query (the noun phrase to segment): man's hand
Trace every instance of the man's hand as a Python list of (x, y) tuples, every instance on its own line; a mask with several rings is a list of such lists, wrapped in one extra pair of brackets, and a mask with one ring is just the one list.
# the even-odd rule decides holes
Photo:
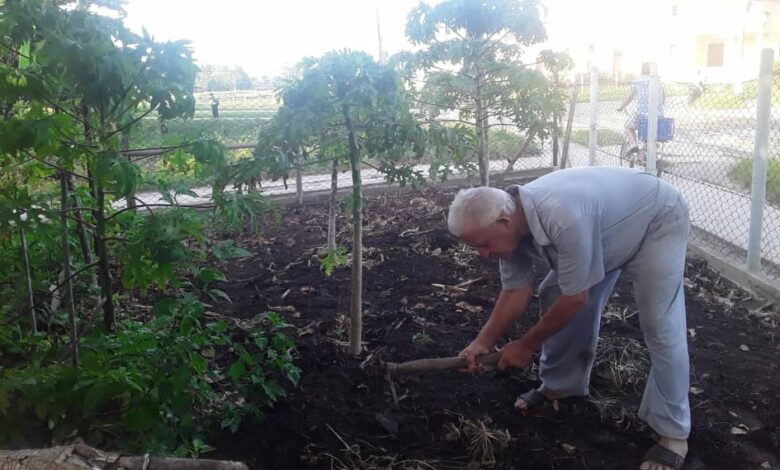
[(467, 367), (461, 371), (472, 373), (484, 371), (484, 365), (476, 363), (476, 358), (489, 353), (490, 352), (488, 348), (476, 340), (473, 340), (466, 348), (460, 352), (459, 357), (465, 358), (467, 362)]
[(509, 343), (501, 349), (502, 354), (496, 367), (500, 370), (505, 370), (508, 368), (519, 368), (519, 369), (527, 367), (533, 359), (534, 351), (524, 345), (524, 343), (520, 340), (516, 340)]

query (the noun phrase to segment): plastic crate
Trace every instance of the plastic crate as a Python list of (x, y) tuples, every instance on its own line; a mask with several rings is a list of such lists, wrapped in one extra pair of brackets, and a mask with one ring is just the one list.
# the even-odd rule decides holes
[[(657, 142), (664, 142), (673, 140), (674, 136), (674, 118), (658, 117), (657, 134)], [(638, 118), (638, 135), (640, 140), (647, 141), (648, 118), (644, 115), (640, 115)]]

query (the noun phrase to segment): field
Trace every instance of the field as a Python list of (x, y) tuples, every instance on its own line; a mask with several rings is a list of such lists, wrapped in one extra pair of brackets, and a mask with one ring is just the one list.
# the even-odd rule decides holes
[[(432, 373), (389, 382), (383, 373), (382, 362), (455, 355), (471, 340), (489, 314), (499, 288), (496, 262), (479, 259), (446, 231), (443, 214), (453, 194), (428, 190), (370, 197), (366, 211), (364, 295), (364, 354), (354, 359), (343, 348), (348, 335), (349, 268), (338, 268), (331, 278), (320, 272), (317, 251), (324, 244), (327, 208), (317, 205), (285, 210), (280, 224), (269, 227), (260, 235), (245, 235), (239, 242), (255, 254), (250, 258), (221, 266), (229, 277), (222, 287), (234, 301), (214, 306), (214, 310), (238, 323), (251, 314), (268, 309), (278, 310), (297, 328), (295, 360), (302, 369), (301, 382), (259, 423), (245, 425), (235, 434), (225, 433), (214, 437), (215, 457), (244, 460), (254, 469), (309, 468), (370, 468), (459, 469), (493, 465), (502, 469), (636, 469), (642, 454), (652, 444), (653, 434), (635, 417), (648, 365), (629, 284), (620, 281), (603, 316), (601, 338), (592, 380), (591, 397), (561, 400), (557, 409), (550, 406), (524, 417), (511, 408), (516, 396), (536, 384), (535, 368), (503, 375), (491, 372), (475, 376), (453, 372)], [(691, 394), (693, 425), (687, 469), (776, 469), (780, 447), (780, 343), (777, 336), (777, 317), (772, 309), (741, 291), (696, 259), (689, 259), (685, 284), (692, 369)], [(533, 301), (523, 322), (514, 329), (513, 336), (529, 327), (540, 313)], [(340, 241), (349, 241), (350, 226), (340, 219)]]

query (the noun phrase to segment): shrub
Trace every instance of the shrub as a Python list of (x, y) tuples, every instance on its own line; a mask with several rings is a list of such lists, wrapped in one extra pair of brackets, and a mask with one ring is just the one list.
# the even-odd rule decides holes
[(21, 335), (20, 330), (0, 332), (0, 357), (25, 361), (18, 367), (0, 368), (0, 441), (48, 430), (54, 443), (80, 435), (90, 444), (147, 452), (194, 456), (210, 448), (204, 443), (209, 431), (225, 427), (234, 432), (244, 417), (262, 417), (264, 408), (272, 405), (285, 393), (281, 380), (296, 384), (300, 372), (292, 363), (292, 341), (283, 331), (288, 327), (276, 313), (268, 312), (254, 318), (252, 332), (230, 336), (226, 321), (210, 321), (204, 316), (205, 305), (189, 294), (179, 300), (167, 298), (157, 303), (152, 311), (153, 319), (146, 321), (128, 319), (118, 323), (116, 334), (93, 333), (80, 340), (81, 362), (78, 371), (70, 364), (67, 343), (47, 334)]
[[(780, 204), (780, 159), (771, 157), (768, 161), (766, 195), (767, 201), (773, 204)], [(729, 172), (730, 178), (741, 187), (749, 192), (752, 184), (752, 171), (753, 163), (752, 159), (745, 159), (732, 166)]]

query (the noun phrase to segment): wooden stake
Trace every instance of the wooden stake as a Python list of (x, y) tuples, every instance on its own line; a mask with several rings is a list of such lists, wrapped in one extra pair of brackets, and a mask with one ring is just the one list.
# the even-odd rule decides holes
[[(447, 357), (443, 358), (432, 358), (415, 360), (401, 363), (386, 363), (387, 372), (392, 376), (408, 375), (417, 373), (444, 370), (465, 368), (467, 364), (466, 359), (461, 357)], [(495, 352), (493, 353), (477, 357), (476, 362), (482, 365), (496, 365), (501, 356), (501, 352)]]

